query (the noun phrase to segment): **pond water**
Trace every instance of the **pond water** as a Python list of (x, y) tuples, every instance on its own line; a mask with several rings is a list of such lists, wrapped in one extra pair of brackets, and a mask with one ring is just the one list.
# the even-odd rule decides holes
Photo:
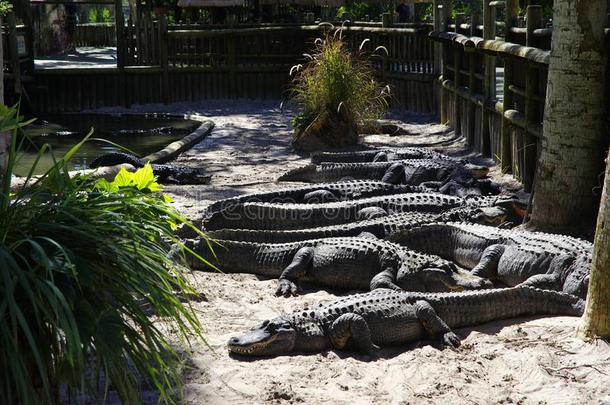
[[(175, 116), (155, 115), (62, 114), (45, 116), (32, 124), (24, 130), (26, 137), (23, 149), (19, 155), (15, 175), (26, 176), (35, 160), (42, 145), (49, 144), (51, 149), (45, 153), (36, 167), (35, 174), (42, 174), (53, 165), (53, 156), (57, 159), (61, 158), (70, 148), (83, 139), (90, 129), (94, 129), (92, 137), (105, 139), (129, 149), (138, 155), (143, 156), (164, 148), (168, 144), (187, 135), (196, 129), (201, 123)], [(102, 141), (89, 140), (73, 157), (69, 163), (70, 170), (88, 168), (88, 164), (96, 157), (106, 153), (120, 151), (118, 147)]]

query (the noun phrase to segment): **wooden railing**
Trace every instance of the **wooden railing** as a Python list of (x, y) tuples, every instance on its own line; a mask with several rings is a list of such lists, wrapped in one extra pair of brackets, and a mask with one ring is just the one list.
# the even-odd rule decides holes
[(116, 31), (114, 23), (86, 23), (84, 24), (77, 24), (74, 36), (74, 45), (78, 47), (109, 47), (116, 46)]
[[(289, 74), (291, 66), (305, 61), (303, 54), (311, 51), (315, 39), (329, 32), (328, 25), (300, 25), (218, 29), (195, 29), (191, 27), (169, 26), (165, 20), (157, 21), (141, 19), (136, 26), (128, 21), (116, 36), (119, 40), (117, 70), (71, 70), (39, 72), (38, 83), (49, 88), (48, 95), (39, 99), (41, 109), (72, 110), (80, 105), (86, 108), (120, 104), (172, 102), (220, 98), (283, 99), (291, 81)], [(370, 53), (381, 45), (387, 52), (380, 50), (372, 60), (379, 79), (391, 86), (394, 106), (418, 112), (434, 112), (436, 105), (433, 96), (433, 42), (427, 38), (432, 26), (424, 25), (416, 28), (388, 28), (361, 26), (345, 27), (342, 34), (350, 49), (357, 51), (364, 40), (368, 39), (363, 48)], [(80, 90), (71, 95), (65, 88), (59, 91), (60, 77), (68, 75), (73, 88)], [(101, 87), (91, 81), (91, 76), (95, 76), (107, 85)]]
[(516, 2), (511, 0), (504, 2), (506, 18), (503, 25), (503, 40), (497, 39), (494, 5), (499, 3), (486, 0), (484, 4), (484, 26), (473, 24), (463, 24), (459, 15), (456, 23), (448, 25), (449, 30), (437, 31), (430, 34), (431, 38), (441, 44), (443, 69), (439, 77), (441, 121), (453, 126), (458, 134), (464, 135), (470, 145), (479, 151), (494, 158), (501, 166), (504, 171), (510, 171), (529, 191), (533, 183), (541, 137), (549, 59), (550, 37), (553, 30), (543, 27), (542, 6), (528, 6), (527, 11), (527, 27), (515, 27), (516, 15)]

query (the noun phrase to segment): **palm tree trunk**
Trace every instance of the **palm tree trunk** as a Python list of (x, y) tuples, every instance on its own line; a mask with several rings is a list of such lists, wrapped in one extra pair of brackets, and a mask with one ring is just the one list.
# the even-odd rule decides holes
[(608, 293), (610, 289), (610, 156), (607, 161), (605, 180), (597, 223), (592, 264), (585, 312), (578, 328), (578, 336), (582, 338), (603, 337), (610, 337), (610, 297)]
[[(7, 162), (8, 156), (10, 133), (0, 133), (0, 185), (3, 174), (4, 175)], [(3, 57), (2, 28), (2, 17), (0, 14), (0, 105), (4, 105), (4, 82), (3, 67), (4, 62)]]
[(606, 54), (604, 32), (607, 5), (605, 0), (555, 0), (553, 20), (554, 27), (544, 117), (544, 127), (541, 152), (534, 192), (531, 221), (525, 226), (529, 229), (559, 232), (578, 233), (592, 229), (595, 215), (596, 199), (593, 190), (603, 169), (602, 146), (602, 137), (606, 112), (604, 95), (605, 85)]

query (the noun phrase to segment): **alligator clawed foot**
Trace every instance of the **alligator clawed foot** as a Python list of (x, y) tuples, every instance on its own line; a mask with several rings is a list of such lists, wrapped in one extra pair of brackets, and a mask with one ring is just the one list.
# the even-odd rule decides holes
[(276, 296), (282, 296), (288, 298), (286, 297), (294, 296), (298, 295), (298, 287), (292, 282), (286, 279), (278, 281), (278, 286), (275, 293)]
[(443, 336), (442, 340), (445, 345), (453, 349), (457, 349), (460, 346), (461, 342), (460, 338), (454, 333), (454, 332), (450, 331), (446, 333)]

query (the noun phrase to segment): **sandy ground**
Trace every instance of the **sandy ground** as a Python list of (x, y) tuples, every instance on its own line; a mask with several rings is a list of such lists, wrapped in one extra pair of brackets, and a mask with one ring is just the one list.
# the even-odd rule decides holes
[[(337, 294), (313, 288), (305, 290), (301, 296), (289, 299), (274, 297), (276, 282), (251, 275), (196, 273), (193, 277), (195, 285), (206, 297), (193, 305), (205, 327), (207, 343), (195, 343), (191, 358), (192, 366), (185, 373), (188, 404), (334, 403), (340, 404), (610, 404), (610, 345), (602, 340), (586, 343), (573, 338), (578, 319), (569, 317), (527, 318), (492, 323), (456, 331), (463, 340), (460, 350), (441, 349), (433, 342), (421, 342), (409, 346), (383, 349), (370, 358), (339, 351), (308, 355), (302, 354), (246, 361), (228, 356), (225, 344), (230, 337), (266, 319), (331, 300)], [(207, 167), (213, 175), (212, 184), (203, 186), (174, 186), (165, 188), (174, 198), (178, 208), (193, 218), (197, 217), (206, 204), (219, 198), (280, 187), (275, 180), (281, 173), (307, 162), (306, 156), (295, 155), (290, 147), (290, 114), (278, 108), (279, 103), (225, 103), (217, 102), (198, 105), (144, 106), (129, 110), (157, 112), (196, 112), (210, 117), (218, 124), (211, 136), (179, 158), (181, 164)], [(393, 122), (401, 124), (408, 134), (397, 137), (382, 135), (364, 136), (364, 142), (373, 145), (426, 145), (453, 155), (468, 156), (477, 162), (493, 163), (467, 152), (461, 139), (428, 116), (395, 116)], [(507, 176), (501, 176), (494, 167), (492, 174), (509, 189), (517, 189), (519, 185)]]

